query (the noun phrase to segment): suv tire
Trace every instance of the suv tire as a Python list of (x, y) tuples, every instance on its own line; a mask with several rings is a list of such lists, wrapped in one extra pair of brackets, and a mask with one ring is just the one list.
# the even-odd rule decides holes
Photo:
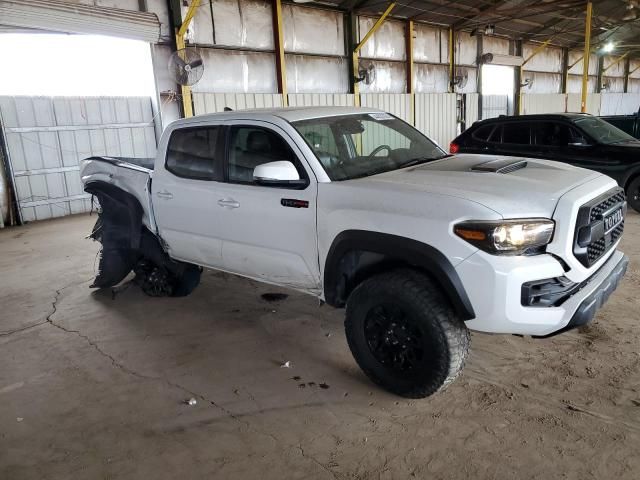
[(409, 268), (375, 275), (359, 284), (350, 295), (347, 304), (345, 327), (347, 340), (352, 353), (359, 366), (372, 381), (389, 391), (406, 398), (425, 398), (444, 388), (455, 379), (462, 369), (469, 348), (470, 336), (465, 324), (458, 318), (445, 296), (429, 277)]
[(640, 175), (631, 181), (627, 188), (626, 193), (628, 205), (632, 208), (637, 212), (640, 212)]

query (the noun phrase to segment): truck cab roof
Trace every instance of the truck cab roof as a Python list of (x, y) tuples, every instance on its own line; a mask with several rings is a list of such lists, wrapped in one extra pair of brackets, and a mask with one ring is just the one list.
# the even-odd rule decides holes
[(275, 116), (288, 122), (292, 122), (316, 118), (371, 113), (378, 113), (383, 111), (374, 108), (343, 106), (320, 106), (318, 107), (302, 107), (268, 108), (231, 111), (200, 115), (176, 121), (171, 125), (180, 127), (195, 123), (210, 121), (231, 120), (273, 120)]

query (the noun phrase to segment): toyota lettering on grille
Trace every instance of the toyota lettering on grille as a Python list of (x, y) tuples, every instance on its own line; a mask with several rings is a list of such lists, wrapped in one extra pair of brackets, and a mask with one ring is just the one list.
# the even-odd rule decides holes
[(623, 220), (624, 215), (623, 214), (623, 206), (619, 206), (611, 212), (605, 214), (604, 219), (605, 235), (607, 234), (617, 227)]

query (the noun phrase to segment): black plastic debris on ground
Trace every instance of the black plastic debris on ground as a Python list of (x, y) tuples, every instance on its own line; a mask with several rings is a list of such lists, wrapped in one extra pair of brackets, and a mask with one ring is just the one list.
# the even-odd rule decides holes
[(282, 301), (287, 299), (289, 295), (282, 293), (266, 293), (261, 295), (262, 299), (269, 303)]

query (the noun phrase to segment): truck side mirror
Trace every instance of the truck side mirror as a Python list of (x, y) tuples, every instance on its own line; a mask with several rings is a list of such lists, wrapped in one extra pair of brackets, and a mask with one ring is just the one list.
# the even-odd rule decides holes
[(307, 185), (307, 181), (300, 178), (298, 171), (291, 161), (275, 161), (255, 166), (253, 173), (253, 179), (258, 185), (286, 188), (303, 188)]

